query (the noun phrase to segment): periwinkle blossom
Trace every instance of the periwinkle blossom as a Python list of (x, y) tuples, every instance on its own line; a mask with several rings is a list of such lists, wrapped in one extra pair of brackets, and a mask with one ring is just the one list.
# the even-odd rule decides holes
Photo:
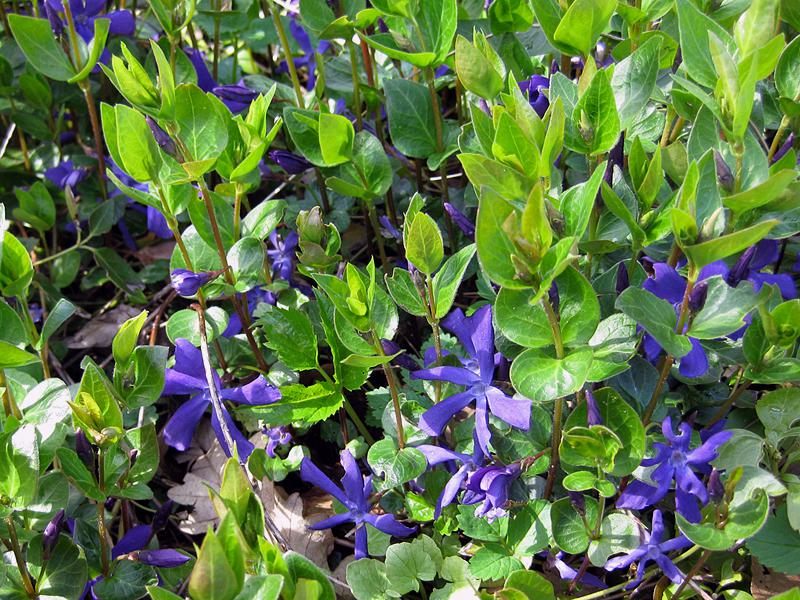
[(371, 512), (372, 506), (369, 498), (372, 491), (372, 477), (362, 475), (355, 459), (348, 449), (340, 451), (340, 459), (344, 472), (341, 481), (342, 487), (338, 486), (327, 476), (306, 456), (301, 463), (300, 476), (306, 482), (318, 487), (332, 496), (345, 507), (346, 512), (332, 516), (309, 526), (313, 530), (330, 529), (346, 523), (354, 523), (356, 527), (355, 538), (355, 558), (359, 559), (368, 556), (367, 540), (368, 536), (365, 525), (369, 524), (382, 532), (395, 537), (405, 537), (415, 532), (416, 528), (406, 526), (398, 522), (392, 514), (377, 515)]
[(528, 99), (531, 106), (540, 117), (544, 117), (549, 105), (549, 100), (544, 90), (549, 89), (549, 78), (536, 74), (526, 80), (519, 82), (519, 88)]
[(779, 241), (770, 239), (764, 239), (747, 249), (740, 257), (731, 269), (724, 274), (725, 280), (731, 287), (735, 287), (744, 280), (752, 283), (754, 291), (758, 293), (764, 284), (777, 286), (784, 300), (789, 300), (797, 297), (797, 287), (791, 274), (764, 272), (764, 269), (777, 263), (780, 255)]
[(438, 445), (426, 444), (415, 447), (424, 454), (430, 468), (441, 464), (451, 467), (453, 463), (460, 463), (460, 466), (453, 471), (450, 478), (438, 498), (435, 511), (435, 517), (438, 518), (441, 514), (442, 509), (455, 501), (459, 493), (464, 487), (465, 483), (472, 472), (476, 471), (484, 465), (485, 459), (482, 451), (476, 441), (472, 455), (464, 454)]
[(174, 568), (182, 565), (189, 561), (190, 557), (174, 549), (157, 549), (153, 550), (143, 550), (135, 552), (130, 555), (130, 559), (150, 566), (162, 568)]
[[(166, 370), (163, 396), (180, 395), (187, 395), (191, 397), (179, 407), (164, 427), (163, 438), (168, 445), (182, 451), (188, 449), (197, 426), (212, 401), (210, 389), (207, 381), (201, 351), (185, 339), (178, 339), (175, 343), (175, 366)], [(212, 370), (213, 377), (220, 399), (240, 404), (253, 405), (271, 404), (279, 400), (281, 396), (280, 391), (268, 383), (262, 375), (246, 385), (230, 388), (223, 388), (218, 374)], [(221, 412), (227, 428), (237, 447), (238, 456), (245, 461), (253, 449), (253, 444), (239, 431), (223, 402)], [(212, 406), (211, 423), (220, 444), (227, 455), (231, 457), (233, 449), (229, 448), (216, 412)]]
[[(135, 20), (133, 14), (127, 10), (118, 10), (102, 13), (106, 6), (105, 0), (69, 0), (69, 6), (76, 33), (88, 44), (94, 37), (94, 23), (97, 18), (109, 19), (109, 35), (116, 35), (129, 36), (135, 33)], [(67, 27), (67, 22), (65, 14), (65, 9), (61, 0), (45, 0), (44, 9), (55, 33), (60, 35)], [(103, 54), (108, 57), (108, 51), (104, 50)]]
[(460, 502), (465, 505), (479, 504), (474, 513), (476, 517), (485, 517), (490, 522), (507, 514), (506, 508), (509, 498), (510, 487), (519, 477), (522, 471), (521, 465), (517, 462), (507, 465), (491, 465), (482, 467), (469, 475), (466, 485), (466, 490)]
[(76, 166), (72, 160), (65, 160), (58, 165), (45, 170), (45, 177), (62, 190), (68, 187), (74, 189), (78, 184), (89, 176), (89, 168)]
[(655, 455), (642, 461), (643, 467), (656, 467), (649, 476), (657, 486), (637, 480), (630, 482), (620, 496), (616, 504), (618, 508), (640, 510), (655, 504), (665, 496), (675, 481), (676, 510), (691, 522), (698, 522), (701, 518), (700, 507), (708, 504), (708, 495), (706, 487), (696, 473), (711, 474), (710, 462), (717, 458), (719, 448), (730, 439), (732, 432), (716, 430), (711, 435), (705, 436), (700, 446), (691, 450), (692, 427), (686, 422), (680, 423), (677, 436), (673, 430), (671, 417), (667, 417), (662, 424), (662, 432), (667, 444), (657, 442), (653, 444)]
[(641, 545), (626, 555), (611, 558), (605, 565), (605, 570), (612, 571), (628, 567), (634, 563), (637, 563), (636, 577), (627, 585), (625, 589), (634, 589), (643, 579), (648, 562), (654, 562), (673, 583), (680, 585), (686, 576), (679, 570), (668, 556), (669, 552), (680, 550), (693, 544), (682, 534), (670, 540), (661, 541), (665, 534), (665, 528), (663, 522), (663, 516), (661, 510), (655, 510), (652, 519), (652, 527), (650, 532), (642, 531), (643, 539)]
[(300, 174), (313, 167), (311, 163), (303, 157), (287, 150), (278, 150), (269, 151), (268, 155), (271, 160), (277, 164), (285, 171), (291, 175), (295, 175)]
[[(562, 580), (571, 582), (575, 580), (579, 572), (571, 566), (564, 560), (566, 556), (565, 552), (560, 551), (553, 555), (548, 552), (539, 553), (539, 556), (543, 556), (549, 566), (557, 571)], [(608, 587), (604, 582), (594, 575), (588, 572), (583, 572), (578, 583), (587, 585), (603, 589)]]
[(184, 51), (194, 68), (197, 78), (197, 84), (199, 88), (205, 92), (211, 92), (217, 84), (211, 74), (206, 63), (204, 55), (202, 51), (187, 46)]
[(190, 270), (181, 268), (176, 268), (170, 274), (171, 284), (176, 293), (183, 297), (190, 297), (195, 296), (202, 286), (210, 282), (217, 275), (212, 272), (194, 272)]
[(265, 435), (267, 438), (267, 442), (265, 450), (267, 455), (271, 458), (276, 458), (276, 449), (279, 447), (290, 443), (292, 439), (292, 435), (287, 426), (276, 426), (264, 430)]
[(468, 354), (468, 358), (462, 361), (463, 366), (439, 366), (412, 372), (412, 378), (417, 379), (449, 382), (457, 385), (466, 386), (466, 390), (452, 395), (427, 410), (420, 419), (419, 426), (427, 435), (439, 436), (451, 418), (469, 405), (475, 402), (475, 431), (479, 447), (488, 457), (490, 440), (489, 413), (512, 426), (524, 430), (529, 428), (531, 412), (531, 401), (527, 399), (513, 399), (493, 385), (496, 360), (494, 349), (494, 336), (491, 305), (486, 305), (477, 310), (471, 317), (466, 317), (460, 309), (453, 310), (442, 322), (442, 326), (457, 337)]
[[(161, 239), (168, 239), (173, 236), (166, 219), (160, 211), (151, 206), (143, 206), (131, 198), (126, 196), (130, 206), (134, 209), (145, 213), (147, 222), (147, 229)], [(149, 184), (138, 182), (119, 168), (110, 157), (106, 157), (106, 163), (108, 167), (120, 181), (123, 184), (133, 189), (145, 192), (149, 191)], [(122, 190), (116, 189), (109, 196), (123, 195)]]
[(241, 81), (236, 84), (216, 86), (212, 89), (212, 93), (219, 98), (234, 115), (246, 111), (254, 100), (259, 96), (259, 92), (249, 88)]
[(48, 523), (42, 534), (42, 549), (43, 557), (47, 560), (50, 556), (57, 543), (60, 533), (66, 527), (65, 518), (65, 511), (62, 507)]
[(449, 202), (444, 202), (444, 209), (453, 221), (469, 239), (474, 239), (475, 231), (475, 225), (466, 215)]
[(271, 247), (267, 249), (267, 255), (271, 265), (273, 276), (279, 277), (287, 282), (291, 280), (294, 270), (295, 260), (295, 250), (298, 246), (299, 238), (296, 231), (291, 231), (282, 237), (274, 229), (269, 236), (269, 242)]

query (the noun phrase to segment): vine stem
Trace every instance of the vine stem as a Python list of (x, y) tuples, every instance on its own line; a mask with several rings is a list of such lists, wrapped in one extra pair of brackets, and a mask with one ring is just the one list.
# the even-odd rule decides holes
[(682, 592), (686, 586), (691, 584), (692, 579), (697, 575), (712, 553), (710, 550), (706, 550), (700, 557), (687, 574), (682, 582), (676, 591), (672, 596), (674, 598), (679, 598)]
[[(205, 317), (203, 308), (199, 304), (195, 304), (191, 307), (197, 312), (200, 324), (200, 349), (206, 378), (212, 403), (212, 409), (215, 413), (227, 445), (232, 453), (236, 445), (229, 429), (221, 398), (220, 398), (216, 380), (211, 367), (205, 324)], [(284, 552), (290, 548), (286, 540), (267, 512), (264, 511), (264, 524), (265, 528)], [(245, 479), (256, 496), (261, 496), (254, 487), (245, 464), (240, 461), (236, 461), (242, 470)]]
[(770, 164), (779, 147), (785, 131), (789, 123), (789, 119), (785, 116), (784, 116), (781, 121), (778, 129), (773, 139), (769, 149), (767, 159)]
[[(104, 577), (108, 577), (110, 573), (108, 535), (105, 520), (105, 503), (102, 501), (96, 501), (98, 537), (99, 535), (102, 572)], [(100, 491), (104, 493), (105, 483), (104, 453), (102, 448), (98, 448), (98, 486)]]
[[(436, 316), (436, 304), (433, 289), (433, 282), (429, 273), (426, 278), (427, 306), (429, 313), (429, 323), (432, 328), (435, 352), (436, 354), (437, 364), (441, 364), (442, 358), (442, 350), (439, 320)], [(434, 384), (434, 403), (439, 403), (441, 396), (441, 382), (437, 380)]]
[(296, 97), (298, 107), (304, 108), (304, 103), (303, 94), (295, 64), (292, 56), (288, 39), (285, 29), (272, 0), (262, 0), (262, 5), (265, 12), (271, 15), (279, 38)]
[[(555, 482), (555, 477), (559, 460), (559, 449), (562, 432), (562, 423), (564, 403), (564, 397), (560, 397), (555, 400), (553, 419), (552, 439), (551, 446), (551, 457), (544, 494), (545, 499), (549, 498), (552, 492)], [(563, 359), (564, 351), (559, 321), (557, 316), (549, 300), (545, 297), (542, 301), (553, 335), (557, 359)]]
[(37, 594), (27, 569), (25, 560), (22, 555), (21, 549), (14, 522), (12, 516), (7, 516), (5, 520), (11, 539), (11, 548), (14, 555), (18, 570), (22, 580), (23, 585), (29, 597), (33, 598), (37, 598)]
[(738, 373), (736, 382), (732, 391), (727, 399), (720, 407), (709, 422), (707, 427), (711, 427), (719, 421), (723, 419), (735, 402), (750, 386), (751, 382), (747, 381), (743, 383), (741, 381), (743, 373), (743, 368), (740, 368)]
[(11, 389), (5, 376), (4, 370), (0, 368), (0, 387), (3, 387), (3, 392), (2, 401), (4, 412), (6, 417), (13, 415), (18, 419), (22, 419), (22, 414), (15, 400)]
[(357, 127), (359, 131), (363, 129), (362, 116), (362, 110), (360, 92), (360, 83), (359, 79), (357, 58), (355, 46), (351, 38), (347, 42), (348, 51), (350, 59), (352, 83), (353, 87), (353, 96), (354, 110), (357, 122)]
[[(398, 445), (401, 450), (405, 447), (405, 438), (399, 396), (395, 379), (392, 367), (388, 362), (384, 362), (382, 366), (389, 386), (394, 410), (398, 439)], [(382, 346), (381, 341), (374, 328), (371, 331), (375, 350), (382, 358), (386, 356)]]

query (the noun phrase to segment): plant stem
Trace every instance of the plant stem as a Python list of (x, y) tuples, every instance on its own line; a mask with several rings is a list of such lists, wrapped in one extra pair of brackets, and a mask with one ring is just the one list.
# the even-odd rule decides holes
[(740, 368), (735, 386), (729, 396), (713, 416), (707, 425), (707, 427), (711, 427), (719, 421), (724, 418), (735, 402), (749, 387), (752, 382), (748, 381), (741, 383), (743, 368)]
[(385, 250), (385, 244), (380, 229), (380, 227), (374, 203), (370, 200), (366, 200), (365, 203), (370, 221), (375, 234), (380, 258), (384, 273), (389, 273), (389, 265), (387, 256)]
[(700, 557), (687, 574), (682, 582), (672, 596), (674, 598), (680, 598), (681, 593), (687, 585), (689, 585), (693, 578), (697, 575), (712, 553), (710, 550), (706, 550)]
[(355, 45), (351, 38), (347, 42), (348, 51), (350, 59), (353, 90), (353, 96), (354, 110), (356, 117), (358, 130), (363, 130), (362, 115), (362, 109), (360, 93), (360, 84), (356, 51)]
[(9, 531), (12, 549), (22, 581), (25, 590), (29, 597), (33, 598), (37, 598), (37, 594), (27, 569), (26, 562), (23, 557), (16, 530), (16, 527), (12, 516), (7, 516), (5, 520)]
[(786, 129), (789, 124), (789, 119), (786, 115), (782, 119), (770, 146), (767, 158), (768, 159), (768, 163), (772, 163), (773, 158), (780, 146), (780, 143), (783, 137), (784, 133)]
[(213, 59), (212, 68), (213, 78), (216, 82), (218, 79), (218, 71), (220, 56), (220, 20), (221, 16), (220, 13), (222, 9), (221, 2), (222, 1), (218, 0), (215, 3), (215, 9), (213, 19)]
[[(391, 364), (385, 361), (382, 366), (388, 383), (393, 404), (397, 431), (399, 449), (405, 448), (405, 438), (399, 396), (395, 379)], [(373, 328), (371, 333), (375, 350), (382, 357), (386, 356), (379, 337)]]
[(105, 185), (106, 175), (105, 176), (106, 169), (105, 164), (102, 134), (94, 100), (90, 85), (88, 79), (80, 82), (80, 86), (83, 92), (88, 111), (95, 144), (95, 150), (97, 154), (97, 166), (100, 179), (100, 189), (103, 199), (107, 199), (107, 194)]
[(21, 411), (16, 403), (11, 389), (5, 376), (4, 369), (0, 369), (0, 386), (4, 389), (2, 398), (2, 402), (5, 415), (7, 417), (12, 415), (18, 419), (22, 419)]
[[(201, 354), (207, 383), (212, 402), (212, 407), (219, 422), (226, 443), (232, 455), (235, 447), (233, 438), (228, 428), (225, 410), (221, 400), (210, 362), (206, 332), (204, 310), (198, 305), (191, 306), (198, 314), (200, 325)], [(284, 552), (289, 549), (289, 545), (282, 534), (269, 515), (265, 512), (264, 516), (265, 533), (269, 533)], [(248, 472), (244, 463), (238, 461), (245, 479), (255, 494), (260, 495), (254, 488)]]
[[(433, 289), (433, 282), (429, 273), (426, 279), (427, 303), (429, 314), (428, 320), (433, 332), (434, 346), (436, 354), (437, 364), (441, 364), (442, 358), (442, 352), (440, 330), (439, 321), (436, 315), (436, 304)], [(437, 403), (441, 400), (441, 381), (434, 381), (434, 402)]]
[[(551, 457), (544, 494), (545, 499), (550, 498), (555, 482), (555, 477), (559, 460), (559, 449), (562, 432), (562, 423), (564, 403), (564, 397), (560, 397), (555, 400), (553, 422), (551, 449)], [(564, 351), (559, 321), (557, 316), (549, 300), (546, 297), (541, 300), (553, 333), (556, 356), (559, 360), (563, 358)]]
[[(103, 577), (108, 577), (110, 573), (108, 535), (105, 522), (105, 505), (104, 501), (96, 501), (98, 535), (101, 547), (100, 550)], [(98, 468), (98, 486), (101, 492), (104, 492), (105, 484), (104, 451), (99, 447), (97, 460)]]
[(365, 441), (370, 445), (374, 443), (374, 439), (357, 413), (348, 399), (345, 396), (344, 401), (344, 407), (348, 415), (355, 425), (360, 434), (364, 437)]
[(291, 52), (288, 38), (277, 10), (272, 0), (262, 0), (262, 5), (265, 12), (271, 15), (276, 31), (277, 31), (292, 83), (295, 93), (298, 107), (305, 108), (304, 103), (303, 94), (295, 64)]

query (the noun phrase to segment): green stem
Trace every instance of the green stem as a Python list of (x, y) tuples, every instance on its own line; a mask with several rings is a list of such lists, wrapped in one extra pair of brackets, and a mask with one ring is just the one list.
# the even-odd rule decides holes
[(360, 83), (355, 45), (350, 38), (347, 43), (350, 58), (353, 93), (354, 110), (356, 117), (358, 130), (363, 130), (362, 115), (362, 110), (360, 92)]
[[(560, 397), (555, 400), (553, 422), (551, 449), (551, 457), (545, 489), (544, 497), (548, 499), (553, 490), (559, 459), (559, 449), (562, 432), (562, 423), (564, 403), (564, 397)], [(559, 360), (563, 358), (564, 350), (559, 321), (557, 316), (549, 300), (546, 297), (541, 300), (553, 333), (556, 356)]]
[[(108, 577), (110, 572), (108, 536), (105, 521), (105, 503), (102, 501), (96, 501), (98, 535), (99, 535), (102, 572), (104, 577)], [(101, 447), (98, 451), (98, 486), (101, 492), (104, 492), (105, 484), (104, 452)]]
[(295, 93), (298, 107), (304, 108), (304, 103), (303, 94), (296, 68), (292, 56), (288, 39), (279, 14), (272, 0), (262, 0), (264, 11), (272, 16), (274, 25), (279, 37), (280, 42), (287, 65), (292, 83)]
[[(432, 329), (433, 334), (434, 346), (436, 354), (437, 364), (441, 364), (442, 358), (442, 350), (439, 320), (436, 316), (436, 306), (435, 297), (433, 291), (433, 282), (429, 273), (426, 280), (427, 302), (427, 306), (429, 314), (428, 319)], [(434, 402), (437, 403), (441, 400), (441, 381), (434, 381)]]
[(344, 406), (348, 415), (355, 425), (356, 428), (368, 444), (373, 444), (375, 440), (368, 430), (348, 399), (344, 398)]
[(36, 591), (27, 569), (26, 562), (22, 554), (21, 548), (17, 534), (15, 524), (12, 516), (8, 516), (5, 520), (9, 531), (12, 550), (25, 590), (29, 597), (33, 598), (37, 598)]
[[(394, 409), (395, 418), (398, 438), (398, 445), (401, 450), (405, 447), (405, 438), (398, 390), (392, 367), (388, 362), (384, 362), (382, 366), (389, 387)], [(386, 355), (383, 349), (380, 338), (373, 327), (371, 333), (375, 350), (380, 356), (385, 357)]]
[(4, 369), (0, 369), (0, 387), (4, 388), (2, 399), (3, 408), (6, 417), (12, 415), (18, 419), (22, 419), (22, 414), (18, 406), (15, 401), (12, 391), (5, 376)]

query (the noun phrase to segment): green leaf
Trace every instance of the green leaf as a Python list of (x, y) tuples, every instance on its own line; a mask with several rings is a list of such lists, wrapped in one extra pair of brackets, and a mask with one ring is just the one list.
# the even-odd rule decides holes
[(53, 33), (48, 20), (16, 14), (10, 14), (8, 20), (9, 25), (16, 40), (29, 63), (37, 70), (49, 78), (59, 81), (67, 81), (75, 75), (75, 71)]
[(800, 417), (800, 389), (794, 388), (783, 388), (764, 394), (758, 401), (755, 409), (759, 419), (766, 429), (781, 435), (790, 430), (792, 426)]
[(513, 572), (524, 568), (521, 562), (513, 556), (509, 555), (508, 551), (502, 545), (490, 542), (481, 547), (474, 556), (470, 559), (469, 566), (469, 571), (474, 577), (484, 580), (494, 580), (503, 579), (507, 577)]
[(317, 339), (310, 319), (303, 311), (294, 308), (284, 309), (274, 306), (270, 306), (259, 316), (259, 322), (264, 329), (267, 339), (266, 343), (268, 347), (276, 351), (281, 361), (291, 369), (299, 371), (316, 369), (318, 365), (317, 358)]
[(536, 402), (543, 402), (562, 397), (575, 392), (583, 386), (592, 360), (592, 351), (587, 348), (573, 350), (560, 359), (555, 357), (553, 353), (530, 347), (514, 359), (511, 369), (511, 379), (514, 386), (520, 393)]
[(789, 186), (797, 177), (796, 171), (792, 169), (785, 169), (773, 174), (765, 181), (747, 190), (722, 198), (723, 205), (737, 215), (765, 205), (780, 197)]
[[(518, 289), (526, 287), (516, 277), (517, 273), (514, 263), (510, 257), (516, 250), (515, 246), (503, 230), (503, 224), (514, 211), (513, 206), (498, 193), (489, 188), (482, 188), (476, 223), (476, 243), (479, 261), (482, 269), (488, 278), (502, 286), (514, 289)], [(458, 156), (463, 165), (467, 155), (463, 154)]]
[(42, 328), (39, 339), (34, 347), (38, 350), (41, 350), (43, 346), (58, 329), (76, 312), (77, 308), (69, 301), (65, 298), (60, 298), (48, 315)]
[(600, 322), (594, 334), (588, 343), (592, 347), (594, 356), (588, 377), (589, 382), (601, 381), (629, 369), (629, 360), (636, 350), (637, 341), (636, 328), (636, 323), (625, 314), (617, 313)]
[(709, 47), (709, 33), (712, 33), (722, 40), (728, 49), (735, 47), (730, 35), (718, 24), (702, 12), (691, 2), (676, 2), (679, 27), (681, 51), (686, 71), (695, 81), (709, 88), (715, 88), (718, 78)]
[[(315, 581), (319, 584), (317, 593), (308, 600), (336, 600), (333, 586), (324, 573), (315, 564), (305, 557), (291, 550), (284, 554), (284, 559), (288, 568), (290, 576), (297, 582), (303, 579)], [(297, 594), (296, 598), (303, 598)]]
[[(615, 456), (613, 466), (607, 473), (620, 477), (631, 474), (640, 464), (645, 452), (645, 432), (642, 422), (634, 408), (627, 403), (617, 391), (612, 388), (606, 387), (593, 392), (596, 404), (603, 424), (613, 431), (618, 437), (622, 443)], [(570, 427), (587, 425), (587, 404), (583, 401), (571, 412), (564, 425), (565, 429)]]
[(795, 37), (784, 49), (780, 57), (775, 70), (774, 78), (776, 87), (781, 97), (796, 101), (800, 95), (800, 38)]
[(437, 224), (434, 220), (425, 213), (419, 212), (411, 223), (406, 241), (406, 257), (418, 270), (427, 275), (432, 275), (438, 268), (444, 256), (443, 240)]
[(599, 538), (591, 540), (587, 553), (591, 563), (601, 568), (612, 554), (628, 553), (638, 547), (640, 543), (639, 527), (637, 521), (628, 514), (615, 512), (604, 517), (599, 532)]
[(423, 317), (428, 315), (427, 306), (415, 285), (411, 275), (407, 269), (396, 267), (391, 276), (385, 276), (387, 288), (394, 301), (407, 312), (413, 315)]
[[(437, 571), (436, 563), (424, 552), (420, 550), (419, 545), (405, 542), (397, 544), (393, 544), (387, 549), (385, 558), (386, 574), (389, 580), (392, 591), (401, 594), (419, 590), (419, 580), (426, 581), (431, 581), (435, 578)], [(441, 564), (441, 552), (439, 558)]]
[(157, 583), (157, 579), (154, 570), (150, 567), (141, 563), (127, 560), (116, 561), (115, 567), (111, 575), (97, 582), (93, 589), (95, 595), (112, 600), (137, 600), (145, 593), (147, 586)]
[(574, 136), (571, 141), (573, 150), (595, 156), (609, 151), (616, 144), (620, 131), (620, 120), (617, 110), (614, 94), (607, 70), (603, 69), (596, 73), (589, 86), (576, 105), (572, 113), (572, 120), (580, 129), (580, 135)]
[(588, 226), (592, 209), (605, 172), (606, 162), (596, 167), (588, 181), (571, 187), (561, 196), (560, 209), (565, 219), (565, 235), (582, 238)]
[(787, 514), (787, 507), (783, 505), (776, 509), (775, 513), (770, 516), (762, 529), (746, 542), (747, 547), (758, 560), (762, 564), (774, 570), (791, 575), (800, 575), (800, 533), (791, 528)]
[(447, 259), (433, 279), (433, 292), (436, 309), (435, 314), (436, 318), (442, 318), (449, 313), (456, 295), (465, 273), (476, 251), (476, 244), (469, 244)]
[[(167, 323), (166, 329), (168, 337), (174, 344), (177, 339), (185, 338), (194, 346), (199, 347), (201, 342), (199, 317), (196, 311), (189, 309), (183, 309), (173, 314)], [(206, 335), (209, 342), (222, 335), (228, 325), (228, 315), (225, 310), (218, 306), (211, 306), (205, 312)]]
[(505, 33), (518, 32), (523, 32), (529, 30), (533, 24), (534, 14), (531, 8), (530, 3), (526, 0), (498, 0), (490, 5), (488, 10), (492, 32), (497, 35)]
[(38, 230), (43, 232), (51, 229), (55, 223), (56, 213), (55, 204), (44, 183), (37, 181), (26, 190), (22, 188), (15, 188), (14, 193), (20, 206), (12, 211), (15, 218), (28, 223)]
[(211, 168), (216, 160), (225, 150), (228, 140), (228, 131), (217, 101), (210, 97), (194, 84), (181, 84), (175, 88), (175, 121), (178, 129), (177, 136), (189, 154), (185, 159), (193, 164), (191, 176), (198, 177)]
[(147, 311), (142, 311), (135, 317), (133, 317), (124, 322), (115, 335), (112, 344), (112, 352), (115, 362), (119, 365), (123, 366), (127, 365), (136, 346), (142, 328), (148, 315)]
[(89, 49), (87, 58), (80, 71), (68, 80), (69, 84), (79, 82), (88, 77), (97, 64), (105, 47), (110, 28), (111, 20), (107, 18), (94, 18), (94, 30), (92, 39), (89, 43)]
[(387, 489), (396, 487), (421, 475), (427, 467), (427, 462), (422, 452), (415, 448), (409, 447), (398, 449), (392, 439), (384, 438), (371, 446), (367, 456), (368, 462), (377, 475), (384, 477), (383, 488)]
[[(34, 274), (32, 262), (29, 253), (18, 239), (9, 232), (4, 231), (4, 227), (0, 225), (0, 282), (0, 292), (4, 296), (25, 298)], [(3, 211), (0, 211), (0, 219), (4, 219)]]
[(746, 284), (734, 288), (729, 286), (720, 275), (706, 280), (708, 287), (708, 292), (706, 301), (702, 309), (694, 318), (687, 335), (697, 339), (714, 339), (722, 337), (745, 326), (744, 317), (757, 306), (758, 298), (750, 285)]
[(138, 408), (151, 405), (159, 399), (164, 386), (164, 374), (169, 350), (163, 346), (138, 346), (133, 352), (132, 357), (134, 372), (133, 382), (127, 381), (121, 392), (124, 402), (128, 408)]
[(40, 360), (36, 355), (21, 349), (0, 339), (0, 369), (13, 368), (23, 366)]
[(94, 478), (87, 468), (74, 451), (68, 448), (61, 448), (57, 451), (60, 467), (64, 474), (74, 486), (89, 498), (96, 501), (104, 502), (106, 498), (104, 494), (100, 491)]
[(718, 260), (724, 259), (745, 249), (763, 239), (778, 222), (777, 220), (768, 220), (735, 232), (683, 248), (685, 254), (694, 266), (699, 269)]
[(599, 37), (607, 27), (617, 5), (614, 0), (575, 0), (569, 7), (566, 12), (561, 18), (560, 22), (554, 33), (554, 39), (559, 42), (576, 50), (572, 54), (588, 55)]
[[(552, 532), (555, 542), (561, 549), (570, 554), (578, 554), (584, 552), (589, 546), (590, 538), (581, 516), (573, 506), (569, 498), (563, 498), (553, 503), (551, 507)], [(590, 523), (596, 523), (598, 514), (598, 503), (593, 497), (585, 497), (585, 518)]]
[(350, 562), (347, 566), (346, 580), (357, 600), (384, 600), (388, 598), (402, 596), (393, 590), (386, 573), (386, 566), (380, 561), (369, 558), (365, 558), (357, 561)]
[(408, 156), (416, 158), (426, 158), (438, 151), (434, 122), (434, 114), (428, 89), (425, 85), (404, 79), (390, 79), (383, 82), (386, 98), (386, 107), (392, 141), (399, 151)]
[(68, 535), (61, 534), (52, 550), (48, 559), (44, 559), (42, 551), (43, 541), (41, 534), (35, 537), (29, 542), (27, 549), (27, 565), (31, 575), (36, 582), (38, 597), (44, 600), (76, 600), (81, 597), (88, 574), (83, 549), (76, 545)]
[(646, 41), (635, 51), (623, 60), (616, 64), (611, 81), (622, 130), (628, 129), (635, 123), (637, 118), (648, 102), (655, 89), (659, 66), (659, 59), (663, 40), (659, 37), (651, 37)]
[(452, 47), (457, 25), (457, 0), (428, 0), (427, 2), (419, 2), (415, 17), (421, 34), (422, 44), (420, 50), (433, 52), (435, 56), (433, 66), (437, 66), (445, 60)]
[(691, 343), (686, 337), (675, 333), (676, 321), (675, 309), (672, 304), (643, 289), (631, 287), (627, 289), (617, 298), (616, 307), (643, 327), (659, 344), (666, 352), (677, 358), (684, 356), (691, 350)]
[(264, 241), (282, 220), (287, 206), (286, 200), (265, 200), (251, 209), (242, 220), (242, 235), (255, 238)]
[(729, 507), (728, 514), (723, 527), (715, 526), (716, 507), (712, 504), (703, 509), (703, 520), (699, 523), (692, 523), (676, 512), (676, 522), (682, 533), (694, 543), (704, 548), (715, 551), (725, 551), (735, 545), (738, 540), (749, 538), (759, 531), (767, 519), (769, 510), (769, 497), (764, 491), (759, 489), (750, 497), (738, 503), (734, 501)]
[[(162, 163), (158, 146), (143, 115), (136, 110), (123, 105), (119, 104), (114, 106), (115, 121), (112, 125), (110, 118), (110, 112), (104, 110), (103, 117), (104, 132), (113, 158), (124, 171), (137, 181), (145, 182), (157, 180)], [(115, 135), (117, 141), (108, 141)]]
[(568, 465), (600, 468), (607, 472), (612, 470), (614, 466), (614, 461), (617, 453), (622, 446), (622, 442), (616, 434), (604, 425), (592, 425), (588, 427), (582, 426), (576, 426), (564, 431), (560, 446), (560, 455), (563, 462)]
[(479, 96), (488, 100), (494, 99), (503, 89), (503, 80), (502, 75), (495, 67), (495, 62), (485, 55), (478, 46), (471, 43), (464, 37), (460, 35), (456, 38), (455, 49), (455, 69), (459, 79), (467, 90)]
[(345, 116), (329, 113), (319, 113), (319, 143), (322, 156), (325, 166), (334, 166), (349, 161), (352, 156), (355, 132), (352, 123)]
[(217, 536), (210, 527), (204, 539), (191, 575), (188, 588), (191, 596), (194, 600), (233, 600), (241, 589), (243, 582), (229, 562), (225, 549)]
[(245, 292), (257, 286), (262, 282), (264, 275), (264, 264), (266, 256), (266, 251), (262, 241), (253, 237), (242, 237), (231, 247), (226, 256), (235, 282), (234, 289), (238, 292)]
[(309, 424), (324, 420), (332, 415), (342, 406), (344, 399), (341, 393), (333, 386), (325, 382), (320, 382), (309, 386), (294, 384), (280, 387), (282, 398), (273, 404), (243, 407), (240, 412), (263, 420), (274, 426), (290, 424), (294, 422)]

